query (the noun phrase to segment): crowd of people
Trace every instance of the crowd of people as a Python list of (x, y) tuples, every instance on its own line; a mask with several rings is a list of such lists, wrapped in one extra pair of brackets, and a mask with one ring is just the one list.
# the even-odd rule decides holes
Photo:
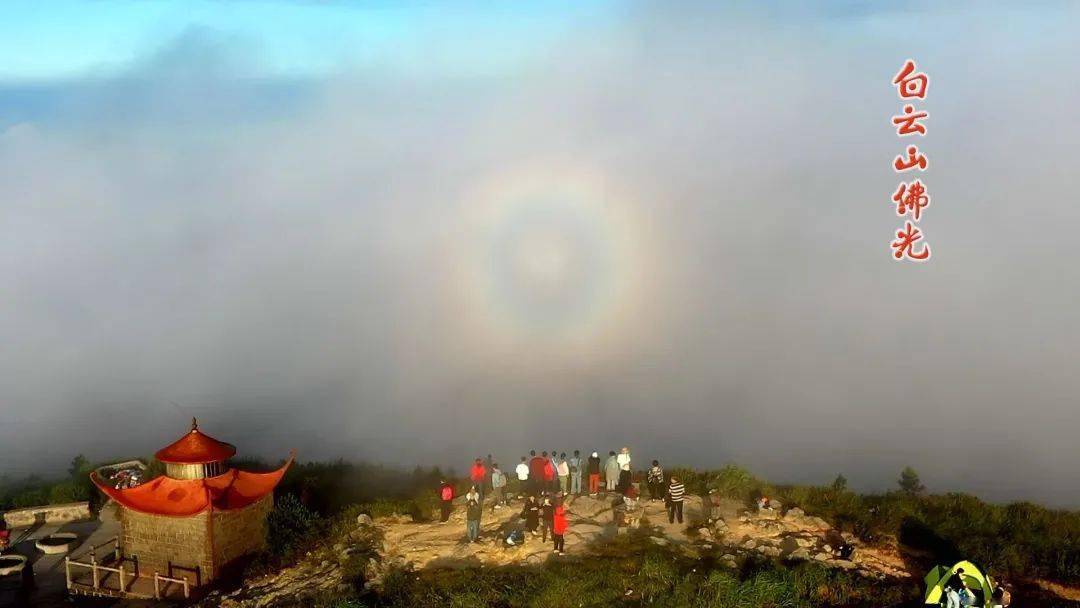
[[(565, 553), (565, 535), (568, 528), (565, 500), (571, 496), (588, 495), (595, 498), (602, 494), (613, 497), (612, 506), (615, 525), (625, 525), (627, 512), (633, 509), (639, 499), (637, 486), (633, 482), (632, 456), (628, 446), (619, 451), (610, 451), (604, 460), (595, 451), (585, 458), (578, 449), (568, 457), (566, 452), (531, 450), (528, 456), (523, 456), (510, 474), (505, 473), (489, 453), (486, 459), (476, 458), (469, 470), (470, 487), (465, 497), (466, 521), (466, 537), (469, 542), (479, 542), (480, 530), (486, 499), (490, 498), (491, 510), (509, 508), (515, 500), (520, 502), (522, 511), (501, 539), (509, 546), (524, 543), (527, 536), (540, 537), (546, 544), (549, 534), (554, 544), (553, 552), (557, 555)], [(666, 476), (658, 460), (653, 460), (647, 474), (649, 499), (666, 501), (669, 523), (683, 523), (683, 504), (686, 487), (674, 476)], [(447, 522), (452, 512), (455, 489), (453, 484), (443, 479), (439, 489), (441, 522)]]

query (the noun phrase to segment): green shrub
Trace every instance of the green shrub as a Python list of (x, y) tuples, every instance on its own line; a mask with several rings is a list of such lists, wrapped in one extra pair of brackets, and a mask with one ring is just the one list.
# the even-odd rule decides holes
[(291, 557), (310, 540), (310, 536), (318, 523), (318, 515), (301, 503), (297, 497), (291, 494), (283, 494), (276, 498), (274, 507), (270, 513), (267, 521), (268, 531), (268, 544), (272, 555), (281, 558)]
[(38, 506), (48, 504), (49, 500), (49, 494), (47, 490), (43, 488), (27, 490), (15, 495), (11, 500), (12, 508), (22, 508)]
[(53, 485), (49, 491), (48, 504), (60, 504), (87, 501), (90, 497), (89, 489), (85, 483), (74, 481), (67, 481)]

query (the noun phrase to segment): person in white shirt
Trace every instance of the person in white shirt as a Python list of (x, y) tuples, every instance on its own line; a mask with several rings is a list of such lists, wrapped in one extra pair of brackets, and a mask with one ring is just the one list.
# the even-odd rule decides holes
[(570, 473), (569, 466), (565, 453), (562, 453), (559, 460), (556, 468), (561, 491), (565, 496), (569, 491), (569, 477)]
[(631, 456), (629, 448), (624, 446), (621, 450), (617, 457), (617, 462), (619, 466), (620, 470), (618, 482), (618, 490), (625, 495), (628, 491), (632, 480), (631, 465)]
[(519, 499), (523, 496), (528, 483), (530, 471), (526, 456), (521, 456), (521, 462), (516, 466), (515, 471), (517, 479), (517, 495)]

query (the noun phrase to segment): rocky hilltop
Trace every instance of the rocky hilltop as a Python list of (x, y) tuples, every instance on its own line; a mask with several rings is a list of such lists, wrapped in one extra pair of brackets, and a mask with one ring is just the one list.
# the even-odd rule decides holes
[[(233, 592), (213, 592), (201, 605), (231, 608), (272, 608), (295, 605), (299, 599), (349, 591), (356, 574), (362, 573), (365, 587), (377, 589), (389, 569), (464, 568), (539, 564), (546, 560), (587, 560), (597, 542), (636, 530), (646, 542), (669, 546), (691, 557), (715, 555), (734, 569), (741, 558), (754, 555), (783, 560), (813, 560), (831, 568), (841, 569), (879, 580), (910, 578), (899, 555), (895, 540), (887, 539), (868, 547), (850, 535), (837, 533), (823, 519), (808, 516), (797, 508), (782, 512), (779, 508), (750, 512), (735, 501), (722, 501), (715, 520), (706, 519), (701, 497), (688, 496), (684, 507), (686, 524), (668, 524), (663, 502), (643, 500), (629, 515), (630, 526), (616, 527), (609, 500), (584, 496), (566, 499), (570, 528), (566, 536), (566, 555), (553, 555), (551, 543), (531, 536), (521, 546), (507, 546), (502, 540), (504, 531), (513, 525), (519, 514), (519, 508), (486, 509), (479, 543), (466, 543), (463, 505), (459, 503), (448, 523), (415, 523), (407, 516), (390, 516), (375, 520), (360, 514), (354, 528), (319, 550), (308, 554), (300, 563), (276, 573), (248, 580)], [(849, 560), (834, 557), (829, 539), (837, 540), (837, 534), (857, 548)]]

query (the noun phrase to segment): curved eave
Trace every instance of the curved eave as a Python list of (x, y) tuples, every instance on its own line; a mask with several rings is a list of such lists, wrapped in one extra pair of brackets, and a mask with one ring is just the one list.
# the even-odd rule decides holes
[(216, 511), (230, 511), (244, 508), (271, 494), (295, 459), (294, 452), (283, 465), (274, 471), (263, 473), (253, 473), (233, 469), (217, 477), (189, 480), (178, 480), (162, 476), (157, 477), (135, 488), (115, 489), (102, 480), (95, 472), (91, 474), (91, 480), (107, 496), (125, 508), (141, 513), (174, 517), (190, 517), (212, 508)]

